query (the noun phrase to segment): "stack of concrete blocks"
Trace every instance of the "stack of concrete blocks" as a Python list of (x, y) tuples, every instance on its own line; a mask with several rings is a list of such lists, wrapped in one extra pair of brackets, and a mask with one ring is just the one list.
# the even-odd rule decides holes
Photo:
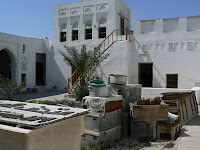
[[(86, 115), (85, 126), (85, 131), (83, 136), (82, 134), (82, 145), (88, 145), (89, 143), (104, 142), (119, 140), (121, 137), (121, 108), (119, 109), (113, 110), (109, 112), (105, 111), (99, 111), (99, 109), (94, 109), (94, 107), (90, 105), (92, 105), (93, 104), (89, 102), (86, 106), (88, 106), (86, 107), (92, 111)], [(117, 100), (122, 101), (122, 96), (116, 96), (114, 101), (112, 101), (113, 97), (106, 97), (108, 98), (102, 97), (91, 97), (89, 96), (84, 99), (87, 99), (90, 97), (90, 98), (98, 103), (100, 103), (105, 100), (106, 103), (106, 101), (110, 102), (119, 101)]]
[(134, 101), (136, 98), (139, 99), (141, 98), (141, 93), (142, 85), (138, 84), (134, 84), (120, 85), (111, 84), (111, 85), (118, 93), (120, 96), (121, 94), (124, 99), (123, 103), (122, 101), (122, 105), (121, 122), (121, 136), (125, 138), (126, 137), (130, 137), (131, 130), (130, 117), (130, 108), (129, 104), (132, 103), (134, 103)]
[(168, 120), (168, 116), (169, 108), (167, 104), (161, 103), (162, 104), (152, 105), (140, 105), (130, 104), (131, 112), (131, 137), (134, 138), (141, 138), (156, 139), (156, 133), (157, 121), (166, 121)]
[(155, 121), (134, 121), (132, 118), (131, 120), (131, 126), (130, 130), (131, 128), (130, 134), (131, 132), (131, 138), (143, 138), (156, 139), (156, 126), (157, 122)]

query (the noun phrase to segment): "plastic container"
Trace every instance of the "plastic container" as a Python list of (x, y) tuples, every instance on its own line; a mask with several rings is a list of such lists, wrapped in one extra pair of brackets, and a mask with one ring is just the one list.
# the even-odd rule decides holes
[(127, 80), (127, 76), (125, 75), (114, 74), (110, 74), (110, 84), (122, 85), (126, 85)]
[(90, 88), (89, 86), (90, 92), (89, 90), (89, 95), (93, 97), (108, 97), (109, 95), (109, 90), (110, 86), (106, 86), (106, 82), (101, 80), (91, 80), (93, 81), (89, 81)]
[(91, 80), (90, 82), (89, 80), (89, 85), (93, 87), (101, 87), (106, 86), (106, 82), (102, 80)]

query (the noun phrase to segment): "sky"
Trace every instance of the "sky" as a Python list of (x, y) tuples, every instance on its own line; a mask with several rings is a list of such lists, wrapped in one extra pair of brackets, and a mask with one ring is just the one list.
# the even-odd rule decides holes
[[(30, 37), (41, 38), (48, 37), (52, 40), (53, 32), (53, 9), (54, 5), (59, 4), (78, 1), (79, 0), (0, 0), (0, 32), (2, 32), (21, 36)], [(159, 18), (183, 17), (200, 15), (200, 0), (123, 0), (126, 5), (131, 9), (132, 20), (145, 20)], [(132, 25), (133, 28), (133, 22)]]

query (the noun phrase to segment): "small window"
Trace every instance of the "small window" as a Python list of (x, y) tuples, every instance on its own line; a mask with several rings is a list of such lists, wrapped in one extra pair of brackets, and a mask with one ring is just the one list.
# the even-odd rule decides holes
[(22, 74), (21, 77), (21, 81), (26, 87), (26, 74)]
[(101, 6), (99, 9), (101, 12), (101, 10), (105, 10), (107, 8), (105, 6)]
[(72, 33), (72, 41), (78, 40), (78, 30), (73, 30)]
[(92, 29), (85, 29), (85, 39), (92, 39)]
[(106, 27), (102, 27), (100, 28), (99, 29), (99, 38), (106, 38)]
[(65, 42), (66, 40), (66, 32), (61, 32), (60, 37), (60, 42)]
[(178, 74), (167, 74), (167, 88), (178, 88)]
[(187, 49), (189, 50), (193, 50), (194, 48), (194, 43), (192, 42), (187, 42)]
[(174, 43), (169, 43), (169, 50), (174, 50)]
[(142, 50), (145, 54), (148, 50), (148, 49), (147, 45), (142, 45)]
[(67, 14), (65, 12), (61, 12), (61, 16), (63, 16)]
[(23, 45), (23, 53), (25, 53), (25, 45)]
[(66, 29), (67, 28), (67, 24), (65, 23), (62, 24), (62, 29)]
[(160, 50), (160, 44), (156, 44), (156, 50)]

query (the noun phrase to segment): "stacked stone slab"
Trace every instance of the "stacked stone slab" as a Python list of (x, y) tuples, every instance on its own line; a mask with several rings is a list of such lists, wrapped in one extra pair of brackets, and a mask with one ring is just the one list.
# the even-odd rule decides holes
[[(83, 136), (82, 134), (82, 145), (88, 145), (89, 143), (102, 142), (112, 141), (119, 140), (121, 137), (121, 108), (122, 96), (116, 95), (117, 96), (105, 97), (91, 97), (89, 96), (84, 98), (83, 101), (84, 105), (92, 111), (90, 113), (86, 115), (85, 126), (85, 131)], [(115, 105), (119, 105), (120, 102), (120, 107), (111, 107), (109, 106)]]
[(129, 104), (132, 103), (134, 103), (134, 101), (136, 98), (139, 99), (141, 98), (141, 90), (142, 86), (139, 84), (131, 84), (123, 85), (111, 84), (111, 85), (118, 93), (120, 96), (121, 94), (124, 99), (123, 103), (122, 101), (122, 105), (121, 122), (121, 136), (124, 137), (129, 137), (131, 132), (130, 115), (130, 108)]

